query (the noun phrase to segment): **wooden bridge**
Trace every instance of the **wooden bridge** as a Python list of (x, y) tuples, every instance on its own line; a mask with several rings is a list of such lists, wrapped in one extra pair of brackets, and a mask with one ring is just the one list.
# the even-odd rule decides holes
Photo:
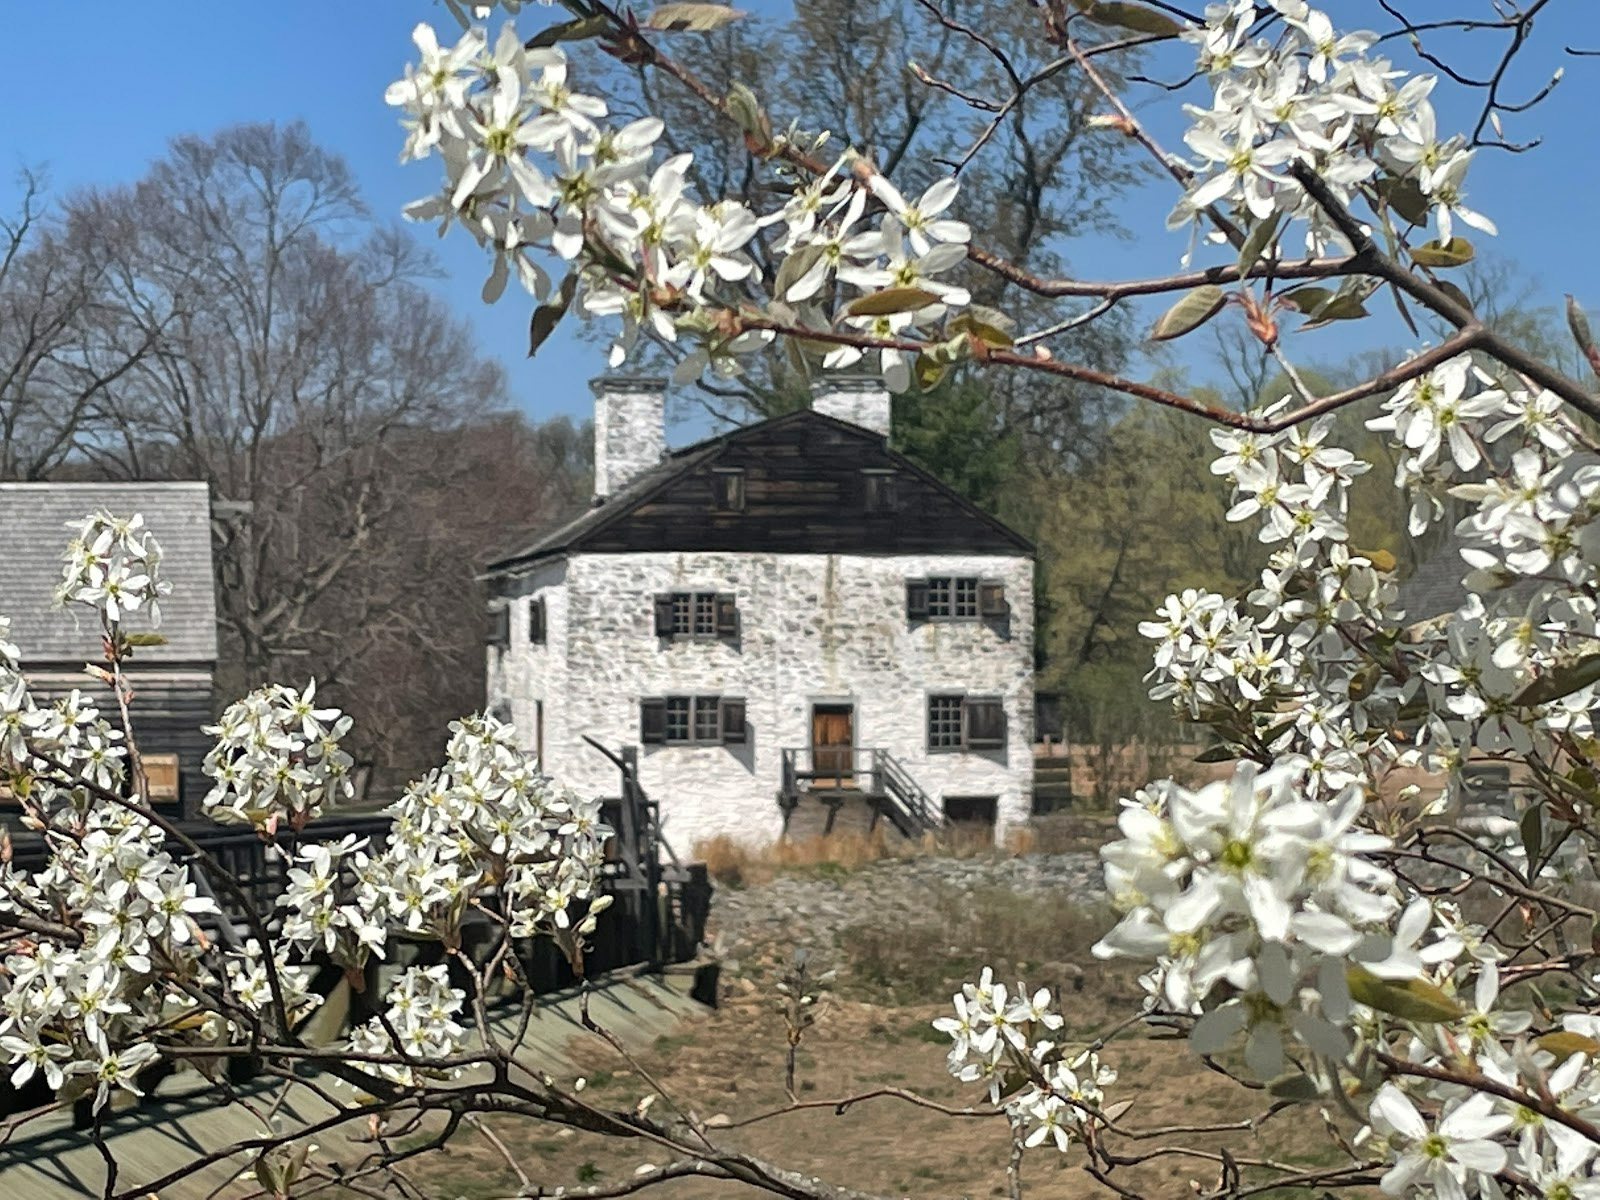
[[(585, 944), (584, 980), (612, 998), (608, 1008), (624, 1026), (646, 1032), (665, 1019), (674, 1022), (698, 1006), (715, 1002), (715, 966), (696, 960), (709, 912), (712, 889), (704, 865), (679, 863), (662, 839), (657, 804), (639, 787), (633, 748), (614, 753), (595, 743), (620, 769), (620, 794), (603, 802), (603, 819), (617, 834), (608, 842), (602, 889), (614, 898)], [(172, 1152), (225, 1145), (258, 1132), (248, 1112), (236, 1105), (218, 1105), (216, 1089), (189, 1071), (170, 1074), (158, 1063), (151, 1070), (149, 1102), (115, 1110), (108, 1133), (119, 1159), (148, 1165), (152, 1180), (173, 1163)], [(93, 1123), (85, 1102), (55, 1110), (0, 1141), (0, 1196), (63, 1197), (100, 1194), (105, 1166), (87, 1131)], [(276, 901), (287, 887), (287, 863), (254, 829), (196, 822), (183, 824), (183, 832), (247, 895), (255, 911), (276, 929)], [(521, 942), (516, 949), (535, 993), (546, 998), (536, 1011), (553, 1015), (531, 1027), (541, 1070), (562, 1058), (556, 1042), (581, 1032), (567, 1000), (583, 982), (548, 938)], [(371, 997), (384, 995), (387, 976), (440, 948), (406, 944), (385, 963), (374, 961), (364, 990), (352, 993), (344, 971), (330, 961), (312, 960), (318, 971), (313, 987), (326, 998), (303, 1034), (315, 1043), (329, 1043), (366, 1016)], [(169, 841), (175, 860), (190, 864), (191, 878), (216, 898), (223, 914), (205, 919), (212, 936), (225, 944), (243, 942), (245, 915), (228, 891), (207, 878), (198, 856)], [(382, 814), (350, 814), (319, 819), (296, 836), (303, 843), (362, 836), (381, 846), (392, 825)], [(0, 1072), (0, 1116), (22, 1113), (47, 1105), (52, 1097), (40, 1079), (13, 1090)], [(36, 870), (46, 865), (46, 848), (36, 833), (13, 833), (12, 864), (19, 870)], [(279, 1110), (311, 1122), (327, 1118), (327, 1105), (308, 1088)], [(243, 1074), (228, 1085), (240, 1093), (267, 1086)], [(490, 932), (485, 918), (482, 931), (463, 928), (465, 947)], [(213, 1171), (195, 1197), (209, 1195), (220, 1179)], [(220, 1164), (236, 1174), (249, 1163)], [(162, 1197), (187, 1197), (187, 1185)], [(290, 840), (286, 830), (275, 839), (280, 847)]]

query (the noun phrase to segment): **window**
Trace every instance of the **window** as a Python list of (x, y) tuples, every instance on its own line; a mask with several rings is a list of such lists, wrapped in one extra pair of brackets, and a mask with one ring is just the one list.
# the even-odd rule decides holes
[(944, 796), (942, 802), (945, 818), (952, 824), (965, 827), (980, 826), (993, 827), (997, 819), (998, 797), (992, 796)]
[(1003, 700), (997, 697), (956, 694), (935, 694), (928, 697), (927, 737), (929, 750), (936, 752), (980, 751), (1003, 750), (1006, 744), (1007, 724)]
[(671, 639), (700, 640), (728, 639), (737, 637), (739, 628), (737, 601), (734, 595), (709, 592), (676, 592), (657, 595), (655, 599), (655, 632), (657, 636)]
[(174, 753), (147, 753), (142, 756), (142, 763), (145, 772), (147, 793), (146, 798), (153, 802), (172, 802), (180, 799), (180, 775), (179, 756)]
[(541, 645), (546, 642), (546, 614), (544, 598), (535, 598), (530, 601), (529, 610), (528, 635), (530, 644)]
[(898, 498), (895, 472), (891, 469), (869, 469), (863, 469), (863, 499), (865, 511), (870, 514), (883, 514), (896, 512), (898, 508)]
[(745, 510), (745, 472), (743, 468), (713, 468), (713, 484), (715, 508), (720, 511), (736, 512)]
[(928, 698), (928, 744), (930, 750), (958, 750), (962, 748), (962, 713), (964, 697), (958, 695), (935, 695)]
[(508, 607), (500, 605), (490, 609), (488, 616), (488, 628), (485, 639), (487, 644), (505, 648), (510, 642), (510, 616)]
[(1003, 619), (1007, 613), (1003, 584), (974, 577), (937, 576), (907, 581), (907, 614), (910, 621), (927, 621), (986, 620)]
[(709, 745), (744, 743), (748, 738), (745, 715), (745, 701), (741, 698), (681, 695), (642, 699), (640, 742), (647, 744)]

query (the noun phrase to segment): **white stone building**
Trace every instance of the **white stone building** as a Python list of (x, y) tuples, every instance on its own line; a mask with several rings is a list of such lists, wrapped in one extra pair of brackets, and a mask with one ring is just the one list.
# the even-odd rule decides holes
[(596, 380), (596, 501), (587, 513), (488, 568), (494, 629), (488, 650), (488, 703), (510, 718), (549, 774), (581, 790), (615, 795), (617, 769), (584, 738), (610, 746), (638, 745), (639, 781), (661, 809), (663, 835), (682, 852), (714, 834), (758, 844), (778, 838), (792, 812), (816, 813), (866, 807), (909, 834), (945, 819), (986, 821), (1000, 830), (1027, 817), (1032, 779), (1034, 550), (1026, 540), (887, 447), (889, 396), (874, 379), (833, 379), (811, 408), (665, 453), (663, 380)]

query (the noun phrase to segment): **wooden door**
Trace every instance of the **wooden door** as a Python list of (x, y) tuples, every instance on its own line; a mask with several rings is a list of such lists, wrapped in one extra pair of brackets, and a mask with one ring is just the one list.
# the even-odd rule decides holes
[(813, 708), (812, 733), (812, 755), (815, 786), (841, 788), (853, 786), (853, 705), (818, 705)]

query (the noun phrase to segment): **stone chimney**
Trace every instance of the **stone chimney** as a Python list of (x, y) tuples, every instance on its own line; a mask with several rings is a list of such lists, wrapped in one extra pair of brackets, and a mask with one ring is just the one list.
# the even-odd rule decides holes
[(659, 377), (605, 375), (590, 382), (595, 398), (594, 427), (594, 492), (597, 503), (617, 493), (642, 474), (659, 464), (666, 453), (664, 415), (666, 379)]
[(874, 375), (828, 374), (812, 383), (813, 411), (868, 429), (885, 437), (889, 436), (891, 429), (891, 396), (881, 377)]

